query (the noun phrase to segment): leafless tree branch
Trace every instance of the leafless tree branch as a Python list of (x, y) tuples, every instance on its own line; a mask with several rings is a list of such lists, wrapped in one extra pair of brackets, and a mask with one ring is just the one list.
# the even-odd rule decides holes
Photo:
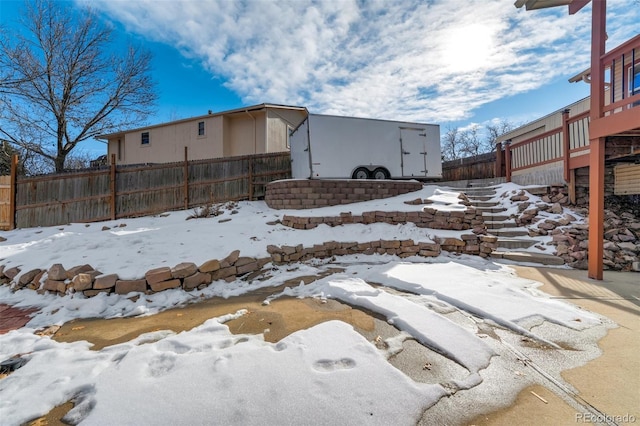
[(151, 75), (151, 54), (133, 46), (120, 54), (112, 54), (112, 30), (100, 24), (91, 10), (74, 11), (65, 3), (52, 0), (33, 0), (27, 3), (22, 23), (25, 32), (9, 36), (7, 29), (0, 28), (0, 136), (16, 146), (53, 162), (56, 171), (64, 171), (66, 158), (82, 142), (101, 134), (117, 131), (127, 127), (140, 125), (153, 109), (157, 97)]

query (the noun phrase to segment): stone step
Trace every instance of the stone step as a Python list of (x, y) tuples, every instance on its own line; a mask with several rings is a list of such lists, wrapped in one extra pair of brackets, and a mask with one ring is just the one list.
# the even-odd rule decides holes
[(470, 200), (472, 205), (477, 208), (490, 207), (494, 207), (499, 205), (500, 204), (499, 202), (479, 201), (475, 200), (477, 201)]
[(490, 188), (466, 188), (462, 191), (468, 196), (481, 196), (488, 195), (495, 196), (496, 194), (495, 190)]
[(480, 201), (481, 202), (486, 202), (494, 198), (494, 196), (488, 195), (471, 195), (467, 194), (467, 198), (472, 202)]
[(500, 237), (512, 237), (527, 236), (529, 235), (527, 230), (519, 228), (502, 228), (500, 229), (486, 230), (491, 234)]
[(484, 215), (499, 213), (506, 211), (507, 211), (507, 209), (503, 207), (499, 207), (493, 206), (485, 207), (479, 206), (481, 207), (474, 206), (476, 210), (480, 212)]
[(536, 244), (537, 241), (530, 239), (514, 238), (504, 237), (500, 237), (497, 242), (498, 248), (509, 249), (519, 249), (528, 248)]
[(511, 219), (511, 217), (512, 216), (503, 214), (488, 212), (483, 212), (482, 216), (485, 221), (485, 222), (490, 221), (506, 221)]
[(516, 222), (513, 220), (495, 221), (497, 220), (485, 220), (484, 222), (488, 230), (489, 229), (496, 229), (509, 228), (513, 228), (517, 226)]
[(495, 251), (491, 253), (491, 257), (504, 259), (522, 263), (533, 263), (545, 265), (564, 265), (564, 261), (561, 257), (553, 255), (537, 253), (513, 251)]

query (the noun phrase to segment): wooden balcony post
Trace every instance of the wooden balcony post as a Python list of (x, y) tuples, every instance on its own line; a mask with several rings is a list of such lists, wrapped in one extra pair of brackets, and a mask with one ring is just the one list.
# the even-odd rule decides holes
[(563, 146), (563, 162), (564, 176), (565, 183), (570, 183), (570, 145), (569, 122), (568, 124), (570, 109), (566, 109), (562, 111), (562, 124)]
[(506, 172), (505, 174), (506, 178), (506, 182), (511, 182), (511, 171), (512, 167), (511, 162), (511, 147), (510, 149), (511, 140), (508, 140), (504, 142), (505, 148), (505, 160)]
[[(593, 137), (590, 141), (589, 176), (589, 228), (588, 251), (588, 276), (593, 279), (602, 280), (603, 274), (604, 202), (605, 137)], [(604, 98), (604, 72), (601, 59), (605, 52), (606, 28), (606, 0), (592, 1), (591, 68), (590, 109), (590, 118), (592, 123), (603, 116)], [(590, 135), (594, 135), (590, 128)]]

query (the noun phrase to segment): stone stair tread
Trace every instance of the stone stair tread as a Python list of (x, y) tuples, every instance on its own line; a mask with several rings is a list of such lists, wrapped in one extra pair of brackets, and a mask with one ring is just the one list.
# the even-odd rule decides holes
[(489, 214), (500, 213), (506, 211), (507, 211), (507, 209), (503, 207), (494, 207), (496, 206), (490, 207), (477, 207), (476, 205), (475, 209), (479, 211), (484, 215)]
[(536, 240), (528, 238), (503, 237), (499, 237), (497, 243), (498, 246), (498, 251), (500, 251), (499, 249), (515, 249), (528, 248), (536, 244), (537, 242)]
[(490, 213), (489, 214), (485, 212), (482, 215), (485, 222), (503, 222), (507, 221), (512, 220), (511, 216), (507, 215), (496, 214)]
[(476, 188), (478, 189), (471, 190), (465, 189), (463, 192), (469, 196), (478, 195), (491, 195), (495, 196), (497, 192), (493, 189), (487, 188)]
[(472, 202), (483, 201), (485, 202), (490, 200), (494, 198), (494, 196), (488, 195), (471, 195), (467, 194), (467, 198)]
[(516, 223), (513, 221), (507, 221), (503, 222), (497, 221), (493, 222), (489, 221), (485, 221), (485, 225), (487, 228), (487, 230), (496, 230), (501, 229), (512, 228), (516, 226)]
[(492, 257), (505, 259), (518, 262), (537, 263), (545, 265), (564, 265), (564, 260), (558, 256), (548, 254), (519, 251), (495, 251), (491, 253)]
[(499, 202), (479, 201), (470, 200), (472, 205), (476, 207), (494, 207), (499, 205), (500, 204)]
[(490, 233), (499, 237), (509, 237), (524, 236), (528, 236), (529, 234), (527, 230), (519, 228), (499, 228), (501, 229), (496, 229), (490, 230), (491, 232)]

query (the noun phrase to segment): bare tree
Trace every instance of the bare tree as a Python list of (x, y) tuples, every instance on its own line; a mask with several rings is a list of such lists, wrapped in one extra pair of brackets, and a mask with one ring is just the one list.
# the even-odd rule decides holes
[[(10, 144), (3, 141), (0, 145), (0, 175), (9, 175), (11, 172), (12, 159), (14, 155), (19, 155), (19, 151)], [(19, 163), (18, 168), (21, 169), (21, 165)]]
[(462, 135), (458, 128), (449, 127), (442, 140), (441, 147), (443, 160), (448, 161), (460, 158), (460, 154), (462, 150), (463, 146)]
[(485, 153), (492, 152), (495, 148), (495, 143), (498, 137), (514, 129), (516, 126), (507, 120), (501, 120), (493, 124), (488, 125), (484, 128), (477, 124), (465, 130), (461, 130), (458, 128), (449, 127), (442, 139), (441, 144), (442, 154), (443, 160), (448, 161), (465, 157), (474, 157)]
[(487, 126), (486, 127), (488, 134), (488, 139), (487, 144), (491, 147), (490, 151), (495, 150), (495, 145), (498, 138), (500, 136), (515, 129), (516, 125), (505, 119), (501, 119), (495, 123)]
[(462, 153), (468, 156), (476, 156), (483, 153), (487, 152), (487, 140), (482, 137), (481, 133), (481, 129), (479, 125), (473, 125), (472, 127), (464, 131), (462, 137), (463, 144)]
[(142, 124), (151, 111), (156, 100), (155, 86), (150, 76), (151, 54), (132, 46), (120, 54), (113, 54), (112, 30), (101, 24), (91, 10), (85, 9), (76, 13), (63, 2), (51, 0), (34, 0), (27, 4), (22, 24), (27, 34), (10, 34), (6, 28), (0, 28), (0, 137), (19, 147), (52, 163), (56, 171), (64, 171), (66, 158), (81, 142), (99, 135)]

